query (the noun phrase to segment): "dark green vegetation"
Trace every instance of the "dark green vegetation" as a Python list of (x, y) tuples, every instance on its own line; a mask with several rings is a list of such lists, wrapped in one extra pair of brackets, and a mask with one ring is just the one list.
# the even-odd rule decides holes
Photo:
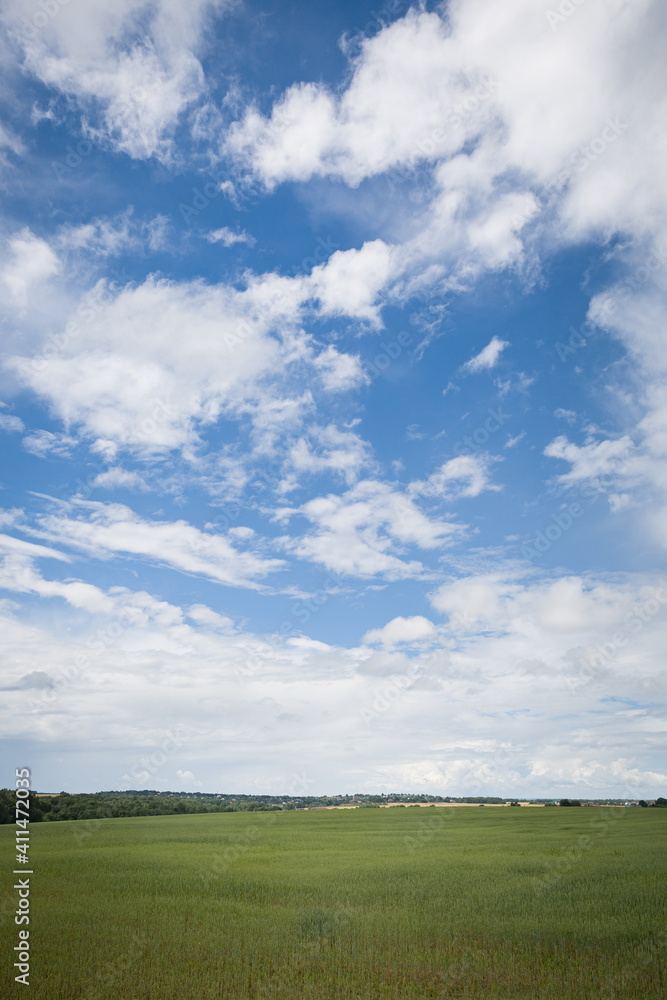
[[(416, 809), (238, 813), (39, 824), (31, 829), (31, 986), (11, 985), (15, 896), (6, 878), (2, 910), (2, 996), (28, 995), (35, 1000), (208, 1000), (213, 998), (307, 1000), (401, 1000), (405, 998), (488, 997), (567, 998), (664, 998), (666, 987), (667, 814), (662, 809), (538, 809), (436, 807)], [(13, 870), (13, 828), (0, 829), (4, 872)]]
[[(64, 793), (51, 797), (30, 795), (30, 823), (43, 822), (146, 816), (158, 816), (215, 812), (234, 811), (236, 807), (219, 802), (213, 795), (203, 799), (172, 794), (162, 795), (141, 793), (110, 792), (72, 795)], [(0, 789), (0, 824), (15, 823), (15, 795), (13, 790)], [(246, 808), (257, 808), (257, 803), (249, 803)]]
[[(419, 802), (423, 803), (449, 801), (438, 796), (397, 794), (391, 796), (366, 794), (330, 796), (279, 796), (238, 794), (234, 795), (197, 792), (159, 792), (155, 790), (134, 790), (71, 794), (64, 792), (51, 796), (30, 794), (30, 822), (110, 818), (232, 811), (283, 810), (345, 804), (369, 805), (390, 802)], [(0, 824), (13, 823), (15, 816), (15, 795), (13, 790), (0, 788)], [(502, 803), (503, 799), (496, 797), (462, 798), (450, 801)]]
[[(197, 792), (158, 792), (154, 789), (71, 794), (63, 792), (53, 796), (38, 796), (30, 794), (30, 822), (74, 820), (95, 820), (105, 818), (172, 815), (214, 812), (302, 809), (344, 804), (355, 804), (361, 807), (370, 807), (391, 802), (405, 805), (450, 802), (485, 804), (500, 804), (507, 801), (497, 796), (448, 798), (437, 796), (396, 793), (389, 796), (365, 794), (330, 796), (279, 796), (238, 794), (234, 795)], [(0, 789), (0, 825), (15, 822), (15, 790)], [(580, 801), (561, 799), (560, 806), (582, 806)], [(651, 805), (667, 807), (667, 800), (659, 798)], [(608, 800), (607, 804), (616, 804), (622, 800)], [(510, 805), (519, 806), (519, 801), (512, 801)], [(638, 804), (645, 807), (650, 804), (643, 801)]]

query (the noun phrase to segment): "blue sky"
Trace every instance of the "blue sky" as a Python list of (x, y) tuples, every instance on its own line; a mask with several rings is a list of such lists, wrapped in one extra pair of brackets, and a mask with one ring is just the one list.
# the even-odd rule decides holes
[(665, 322), (667, 199), (664, 165), (664, 8), (653, 0), (544, 4), (526, 0), (374, 5), (151, 0), (45, 0), (34, 5), (4, 0), (1, 11), (0, 162), (2, 193), (0, 428), (3, 452), (0, 528), (4, 754), (7, 768), (30, 765), (42, 790), (133, 788), (281, 793), (407, 790), (446, 794), (655, 796), (664, 792), (667, 428)]

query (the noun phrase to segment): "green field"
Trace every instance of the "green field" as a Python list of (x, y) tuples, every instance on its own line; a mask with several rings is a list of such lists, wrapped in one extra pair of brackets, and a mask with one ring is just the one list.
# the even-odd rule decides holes
[(13, 983), (12, 948), (17, 942), (12, 884), (14, 827), (0, 828), (5, 884), (2, 912), (2, 995), (48, 1000), (203, 1000), (210, 997), (351, 1000), (464, 997), (597, 998), (664, 998), (666, 994), (667, 810), (528, 809), (469, 807), (206, 815), (37, 824), (31, 829), (31, 982), (28, 988)]

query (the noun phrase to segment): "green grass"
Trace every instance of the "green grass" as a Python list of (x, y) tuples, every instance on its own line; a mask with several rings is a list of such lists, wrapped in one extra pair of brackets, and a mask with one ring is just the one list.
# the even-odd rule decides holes
[[(392, 1000), (457, 997), (604, 998), (663, 998), (666, 994), (667, 810), (497, 809), (473, 807), (184, 816), (33, 825), (31, 832), (31, 984), (28, 990), (12, 982), (15, 896), (8, 873), (2, 911), (2, 995), (44, 1000), (205, 1000), (209, 998), (309, 1000)], [(13, 826), (0, 829), (4, 872), (13, 871)]]

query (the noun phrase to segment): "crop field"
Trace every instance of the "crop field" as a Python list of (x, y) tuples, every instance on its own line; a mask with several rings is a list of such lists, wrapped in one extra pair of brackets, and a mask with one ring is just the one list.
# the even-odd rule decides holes
[(18, 930), (14, 923), (13, 828), (0, 829), (5, 878), (2, 905), (2, 995), (44, 1000), (246, 1000), (381, 1000), (460, 997), (598, 998), (664, 998), (666, 994), (667, 809), (491, 808), (472, 807), (267, 813), (239, 813), (36, 824), (31, 831), (30, 987), (14, 984), (12, 965)]

